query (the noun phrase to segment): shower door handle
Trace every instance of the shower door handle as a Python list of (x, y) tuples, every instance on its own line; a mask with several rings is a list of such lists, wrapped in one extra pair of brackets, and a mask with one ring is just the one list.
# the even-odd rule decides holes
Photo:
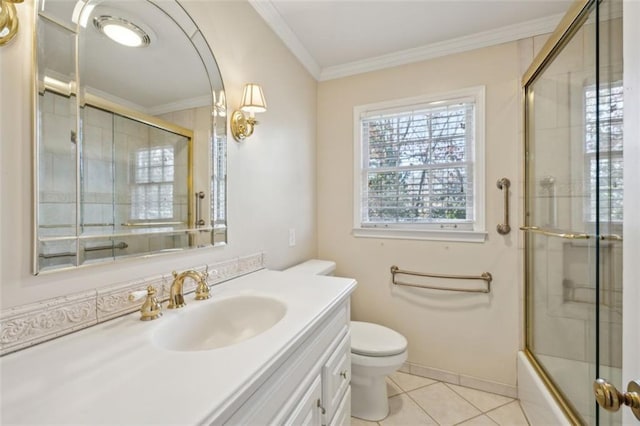
[(640, 380), (634, 380), (629, 382), (627, 388), (627, 392), (622, 393), (613, 385), (604, 379), (597, 378), (593, 384), (593, 388), (596, 399), (599, 405), (606, 410), (614, 412), (618, 410), (622, 405), (626, 405), (630, 407), (634, 415), (640, 420)]

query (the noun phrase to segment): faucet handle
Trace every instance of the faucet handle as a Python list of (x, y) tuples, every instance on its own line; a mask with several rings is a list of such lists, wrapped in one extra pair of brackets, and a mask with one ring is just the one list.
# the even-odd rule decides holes
[(161, 306), (156, 297), (156, 290), (152, 285), (148, 286), (146, 291), (143, 290), (139, 291), (135, 291), (129, 294), (129, 301), (136, 301), (140, 299), (146, 295), (146, 299), (142, 305), (140, 311), (141, 315), (140, 320), (145, 321), (154, 320), (162, 316)]
[(195, 300), (205, 300), (211, 298), (210, 292), (210, 288), (207, 282), (208, 276), (209, 275), (208, 270), (208, 265), (204, 273), (199, 273), (200, 278), (198, 281), (197, 286), (195, 292)]
[(147, 296), (148, 292), (147, 290), (137, 290), (139, 291), (135, 291), (131, 292), (128, 296), (128, 300), (131, 302), (134, 302), (139, 300), (146, 296)]

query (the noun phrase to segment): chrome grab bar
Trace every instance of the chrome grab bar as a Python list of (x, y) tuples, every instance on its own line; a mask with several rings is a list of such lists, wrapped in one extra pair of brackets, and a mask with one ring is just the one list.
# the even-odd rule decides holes
[[(400, 270), (397, 266), (393, 265), (390, 269), (392, 276), (392, 283), (396, 285), (438, 290), (453, 291), (475, 293), (489, 293), (492, 280), (492, 275), (488, 272), (484, 272), (479, 276), (459, 275), (447, 274), (424, 273), (402, 270)], [(481, 280), (486, 282), (486, 288), (478, 289), (466, 289), (447, 287), (432, 286), (407, 283), (396, 281), (396, 274), (412, 275), (416, 276), (434, 278), (453, 279), (476, 280)]]
[(511, 229), (509, 223), (509, 195), (510, 181), (507, 177), (503, 177), (497, 181), (497, 188), (504, 191), (504, 223), (498, 224), (496, 228), (498, 233), (502, 235), (509, 234)]

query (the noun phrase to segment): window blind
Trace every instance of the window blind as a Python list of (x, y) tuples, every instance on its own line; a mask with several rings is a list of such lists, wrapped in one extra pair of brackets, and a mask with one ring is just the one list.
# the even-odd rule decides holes
[(474, 219), (474, 180), (474, 128), (475, 104), (473, 99), (464, 99), (367, 112), (361, 114), (362, 160), (362, 226), (373, 226), (393, 224), (471, 224)]

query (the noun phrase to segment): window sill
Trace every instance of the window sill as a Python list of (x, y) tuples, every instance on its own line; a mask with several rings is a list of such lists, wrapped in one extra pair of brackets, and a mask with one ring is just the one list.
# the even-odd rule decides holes
[(390, 239), (413, 240), (443, 241), (452, 242), (484, 243), (486, 239), (487, 233), (483, 231), (439, 230), (396, 229), (366, 228), (354, 228), (352, 232), (353, 236), (359, 238), (377, 238)]

